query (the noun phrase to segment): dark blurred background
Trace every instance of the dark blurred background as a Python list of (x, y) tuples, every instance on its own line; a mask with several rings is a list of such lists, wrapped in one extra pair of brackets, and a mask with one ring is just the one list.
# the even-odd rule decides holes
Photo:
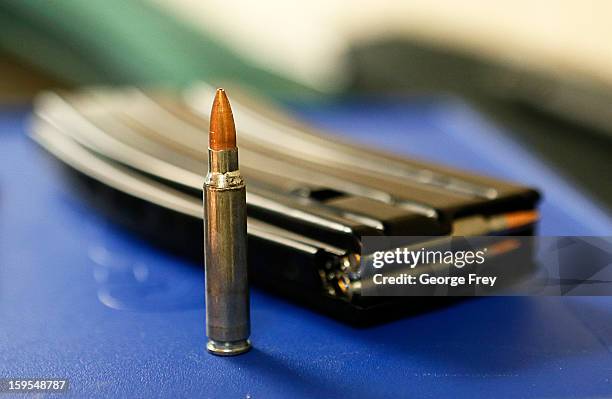
[(612, 49), (610, 45), (612, 4), (606, 1), (537, 2), (468, 0), (453, 8), (443, 1), (382, 1), (378, 0), (285, 2), (279, 0), (245, 1), (146, 0), (40, 1), (24, 0), (0, 2), (0, 100), (5, 107), (29, 103), (34, 94), (46, 88), (72, 88), (84, 85), (123, 85), (185, 87), (200, 79), (216, 85), (235, 84), (280, 102), (323, 102), (363, 96), (455, 95), (463, 98), (518, 139), (599, 202), (612, 207), (612, 194), (610, 157), (612, 146)]

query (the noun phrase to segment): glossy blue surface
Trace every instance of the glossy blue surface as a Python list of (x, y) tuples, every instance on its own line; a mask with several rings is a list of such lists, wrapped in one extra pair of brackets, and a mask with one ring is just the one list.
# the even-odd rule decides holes
[[(205, 353), (203, 279), (201, 267), (167, 255), (103, 219), (70, 191), (54, 164), (23, 132), (24, 110), (0, 112), (0, 377), (68, 377), (71, 381), (71, 393), (79, 396), (151, 397), (155, 396), (284, 398), (291, 397), (475, 397), (599, 397), (612, 396), (612, 298), (483, 298), (463, 302), (447, 308), (366, 329), (353, 328), (255, 289), (252, 295), (253, 351), (237, 358), (216, 358)], [(346, 136), (367, 141), (375, 134), (395, 151), (443, 161), (476, 171), (530, 182), (544, 190), (542, 233), (549, 234), (612, 234), (609, 217), (573, 187), (459, 102), (406, 101), (402, 102), (352, 102), (324, 108), (304, 107), (297, 110), (304, 118)]]

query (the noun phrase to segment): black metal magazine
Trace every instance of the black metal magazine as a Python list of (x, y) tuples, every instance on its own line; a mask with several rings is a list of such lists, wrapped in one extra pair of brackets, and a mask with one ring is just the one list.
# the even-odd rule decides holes
[[(537, 205), (539, 194), (530, 188), (433, 164), (416, 161), (338, 140), (299, 124), (272, 107), (232, 94), (232, 104), (238, 130), (241, 170), (247, 181), (247, 193), (250, 273), (255, 283), (273, 291), (313, 305), (339, 318), (355, 321), (366, 321), (384, 317), (383, 309), (412, 311), (439, 304), (441, 297), (418, 301), (395, 298), (368, 298), (360, 296), (358, 271), (363, 237), (372, 236), (531, 235), (536, 224), (530, 223), (504, 230), (491, 230), (487, 221), (509, 212), (531, 210)], [(164, 247), (199, 260), (202, 256), (202, 183), (205, 176), (208, 117), (214, 89), (202, 85), (184, 93), (146, 92), (135, 88), (117, 89), (94, 88), (73, 93), (44, 93), (36, 100), (31, 130), (33, 138), (65, 165), (83, 193), (110, 217)], [(514, 249), (522, 257), (527, 249)]]

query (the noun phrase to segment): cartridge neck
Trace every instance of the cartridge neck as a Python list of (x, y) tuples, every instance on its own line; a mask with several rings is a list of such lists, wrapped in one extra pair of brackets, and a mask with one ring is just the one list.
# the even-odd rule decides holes
[(225, 173), (239, 170), (238, 157), (238, 152), (237, 148), (230, 149), (226, 150), (213, 150), (209, 148), (208, 151), (208, 171), (215, 173)]
[(205, 179), (205, 185), (219, 189), (227, 189), (236, 188), (244, 186), (244, 182), (239, 171), (238, 156), (238, 152), (237, 148), (225, 150), (213, 150), (209, 148), (208, 151), (208, 172)]

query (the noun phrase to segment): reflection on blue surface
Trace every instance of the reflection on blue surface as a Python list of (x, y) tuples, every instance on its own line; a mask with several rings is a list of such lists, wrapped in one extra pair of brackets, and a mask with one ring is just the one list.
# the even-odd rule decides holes
[(121, 236), (111, 235), (118, 240), (105, 240), (103, 235), (88, 249), (89, 256), (93, 263), (92, 273), (97, 285), (97, 295), (100, 302), (111, 309), (144, 312), (170, 312), (205, 308), (202, 296), (202, 276), (194, 279), (193, 266), (175, 266), (176, 260), (151, 251), (145, 254), (134, 254), (133, 245)]
[[(73, 392), (88, 396), (150, 397), (154, 396), (203, 397), (374, 397), (403, 396), (574, 397), (612, 396), (612, 300), (608, 298), (484, 298), (462, 302), (450, 307), (366, 329), (353, 328), (255, 289), (252, 298), (254, 351), (237, 358), (216, 358), (205, 353), (202, 268), (162, 252), (108, 222), (75, 197), (49, 158), (22, 134), (23, 112), (3, 113), (0, 122), (0, 377), (70, 377)], [(428, 158), (441, 157), (447, 161), (475, 170), (523, 180), (524, 167), (534, 167), (526, 178), (544, 190), (543, 229), (548, 234), (597, 234), (606, 225), (583, 216), (601, 212), (566, 185), (577, 202), (570, 206), (547, 191), (548, 182), (537, 179), (556, 175), (531, 163), (517, 167), (511, 160), (527, 156), (518, 147), (495, 146), (492, 155), (483, 156), (469, 139), (474, 127), (485, 128), (461, 105), (407, 102), (395, 105), (352, 104), (326, 109), (302, 109), (308, 119), (365, 140), (373, 134), (382, 135), (390, 148)], [(493, 130), (488, 141), (506, 140)], [(501, 162), (497, 167), (491, 160), (497, 153)]]

